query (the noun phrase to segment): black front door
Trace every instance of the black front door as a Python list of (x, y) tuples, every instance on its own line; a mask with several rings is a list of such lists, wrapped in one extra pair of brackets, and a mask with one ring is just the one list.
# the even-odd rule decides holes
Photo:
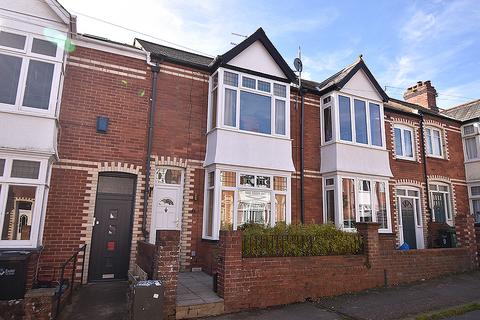
[(414, 199), (410, 198), (400, 198), (401, 202), (401, 210), (403, 233), (403, 237), (405, 244), (406, 242), (411, 249), (416, 249), (417, 247), (416, 235), (415, 224)]
[(132, 216), (134, 203), (133, 190), (135, 182), (133, 178), (126, 176), (100, 176), (97, 194), (94, 225), (93, 229), (89, 268), (89, 281), (112, 280), (127, 279), (127, 275), (129, 264), (131, 237)]

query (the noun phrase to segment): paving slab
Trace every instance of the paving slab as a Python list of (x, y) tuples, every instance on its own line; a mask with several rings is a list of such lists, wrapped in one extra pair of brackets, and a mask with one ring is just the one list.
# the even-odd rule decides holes
[(356, 294), (346, 295), (330, 298), (321, 299), (316, 303), (321, 307), (331, 310), (358, 320), (392, 320), (406, 318), (410, 316), (435, 310), (445, 309), (475, 301), (480, 300), (480, 272), (460, 274), (412, 284), (388, 288), (369, 290)]
[(480, 310), (476, 310), (465, 314), (445, 319), (446, 320), (476, 320), (480, 319)]
[(127, 319), (127, 300), (128, 282), (123, 281), (119, 282), (104, 282), (88, 284), (81, 287), (74, 293), (71, 304), (64, 307), (60, 315), (59, 320), (92, 320), (96, 319), (109, 320), (122, 320)]

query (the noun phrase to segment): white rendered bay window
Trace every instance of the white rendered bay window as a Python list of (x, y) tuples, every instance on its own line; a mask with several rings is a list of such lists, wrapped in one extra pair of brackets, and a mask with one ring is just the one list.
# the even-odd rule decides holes
[(231, 129), (248, 132), (285, 137), (289, 137), (289, 86), (284, 83), (280, 83), (272, 80), (234, 71), (228, 71), (221, 68), (210, 79), (210, 102), (209, 129), (215, 128), (212, 121), (218, 126)]
[(480, 157), (480, 152), (479, 148), (480, 144), (480, 136), (478, 132), (478, 123), (469, 124), (462, 127), (462, 134), (464, 149), (464, 155), (466, 161), (478, 160)]
[(286, 176), (258, 173), (249, 173), (228, 169), (218, 169), (210, 171), (207, 175), (207, 180), (215, 181), (206, 183), (206, 206), (204, 218), (204, 230), (203, 237), (209, 239), (218, 239), (219, 230), (235, 230), (242, 225), (252, 223), (273, 226), (278, 223), (288, 223), (290, 219), (290, 200), (289, 193), (290, 177)]
[(0, 106), (1, 110), (10, 111), (21, 111), (48, 114), (54, 115), (54, 112), (60, 79), (61, 68), (63, 56), (63, 51), (58, 43), (59, 39), (52, 39), (43, 37), (0, 28)]
[(390, 212), (388, 204), (388, 183), (384, 181), (352, 177), (340, 177), (341, 185), (339, 189), (340, 195), (340, 203), (339, 207), (341, 211), (339, 217), (344, 230), (354, 230), (356, 222), (376, 222), (380, 223), (379, 232), (391, 232)]
[(0, 248), (34, 248), (38, 245), (40, 229), (47, 192), (46, 183), (48, 172), (48, 160), (16, 157), (12, 156), (4, 156), (0, 155)]
[[(376, 147), (383, 147), (384, 145), (383, 130), (383, 109), (379, 103), (374, 102), (359, 98), (355, 98), (340, 94), (338, 97), (338, 113), (340, 141), (351, 142), (362, 145), (366, 145)], [(330, 116), (329, 114), (324, 112), (324, 116)]]

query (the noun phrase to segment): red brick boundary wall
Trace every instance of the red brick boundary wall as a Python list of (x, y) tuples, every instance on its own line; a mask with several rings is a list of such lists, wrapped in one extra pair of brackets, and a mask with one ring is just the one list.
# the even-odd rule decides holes
[[(404, 251), (396, 251), (387, 237), (386, 244), (380, 243), (377, 223), (358, 223), (357, 228), (364, 240), (364, 255), (338, 256), (242, 258), (242, 231), (221, 231), (219, 244), (218, 287), (218, 294), (224, 298), (225, 312), (233, 312), (245, 309), (266, 307), (303, 301), (308, 298), (324, 297), (359, 291), (384, 285), (393, 285), (441, 276), (445, 274), (468, 271), (477, 267), (476, 252), (472, 252), (472, 246), (449, 249), (431, 249)], [(473, 229), (473, 223), (462, 225), (469, 220), (464, 218), (462, 221), (456, 220), (460, 228)], [(467, 238), (472, 240), (471, 235), (459, 234), (459, 242), (464, 243)]]
[(172, 230), (158, 230), (156, 234), (156, 245), (155, 262), (153, 274), (153, 278), (161, 281), (164, 287), (163, 315), (163, 319), (176, 319), (176, 291), (178, 278), (179, 268), (180, 236), (180, 231)]

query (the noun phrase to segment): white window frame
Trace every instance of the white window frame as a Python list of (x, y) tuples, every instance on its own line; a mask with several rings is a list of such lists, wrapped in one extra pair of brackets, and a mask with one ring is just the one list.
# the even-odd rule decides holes
[[(336, 218), (338, 210), (338, 203), (336, 200), (337, 190), (337, 179), (333, 176), (326, 176), (322, 178), (323, 182), (323, 202), (322, 200), (323, 208), (323, 223), (325, 224), (329, 222), (328, 220), (327, 199), (328, 199), (327, 195), (327, 191), (333, 191), (334, 195), (334, 201), (333, 205), (334, 209), (334, 219), (333, 223), (336, 224)], [(329, 180), (330, 179), (334, 180), (333, 181), (333, 185), (327, 185), (327, 180)]]
[(469, 204), (471, 213), (474, 217), (475, 221), (475, 223), (480, 223), (480, 221), (477, 222), (477, 219), (476, 219), (474, 210), (473, 201), (476, 200), (480, 201), (480, 194), (478, 195), (473, 195), (471, 189), (474, 187), (480, 187), (480, 183), (477, 183), (473, 184), (468, 184), (468, 188)]
[[(399, 232), (399, 240), (402, 245), (404, 241), (403, 234), (403, 221), (399, 198), (414, 198), (414, 212), (415, 230), (417, 249), (425, 249), (424, 232), (424, 228), (422, 204), (422, 199), (421, 195), (422, 193), (421, 189), (416, 187), (403, 185), (397, 185), (395, 189), (396, 189), (396, 193), (397, 213)], [(413, 191), (417, 192), (418, 196), (414, 196), (408, 195), (408, 191)], [(398, 194), (398, 190), (405, 190), (405, 196)], [(418, 205), (420, 212), (417, 211), (416, 201), (418, 200)]]
[[(321, 110), (320, 118), (321, 140), (322, 145), (327, 145), (335, 142), (336, 138), (336, 132), (335, 128), (337, 127), (335, 124), (335, 98), (333, 94), (329, 93), (330, 94), (325, 95), (320, 98)], [(332, 126), (331, 130), (332, 130), (331, 134), (332, 136), (330, 140), (326, 142), (325, 131), (325, 123), (324, 110), (330, 108), (331, 126)], [(330, 101), (329, 101), (325, 103), (323, 102), (325, 98), (330, 98)]]
[[(291, 173), (279, 172), (269, 170), (251, 169), (247, 170), (242, 168), (222, 165), (215, 165), (205, 170), (205, 189), (204, 196), (203, 225), (202, 238), (209, 240), (218, 240), (221, 226), (221, 216), (220, 212), (221, 206), (221, 194), (222, 190), (234, 191), (234, 210), (232, 218), (233, 220), (233, 230), (237, 230), (238, 226), (238, 222), (237, 218), (238, 212), (238, 207), (239, 191), (246, 190), (264, 191), (271, 192), (271, 209), (270, 226), (276, 225), (276, 217), (275, 194), (281, 194), (286, 195), (286, 211), (285, 222), (290, 225), (291, 221)], [(208, 190), (212, 188), (208, 186), (208, 174), (215, 171), (215, 176), (214, 195), (212, 236), (206, 236), (208, 201)], [(243, 186), (240, 185), (240, 176), (244, 174), (249, 175), (270, 177), (270, 188), (262, 188)], [(236, 187), (221, 186), (221, 171), (228, 171), (236, 173)], [(285, 177), (287, 180), (287, 191), (274, 190), (274, 182), (273, 180), (275, 176), (280, 177)], [(256, 177), (255, 182), (256, 185)]]
[[(2, 186), (0, 192), (0, 234), (3, 227), (6, 205), (8, 194), (7, 190), (11, 185), (28, 186), (36, 187), (35, 202), (33, 209), (33, 215), (31, 227), (30, 240), (0, 240), (0, 248), (35, 248), (41, 243), (41, 239), (44, 219), (44, 212), (46, 208), (48, 193), (48, 181), (50, 178), (51, 167), (48, 158), (11, 154), (0, 154), (0, 159), (5, 159), (4, 173), (0, 178), (0, 185)], [(10, 177), (13, 160), (35, 161), (40, 163), (39, 174), (37, 179), (18, 178)]]
[[(216, 72), (218, 75), (217, 100), (217, 128), (219, 128), (257, 135), (289, 139), (290, 137), (290, 86), (288, 83), (277, 81), (267, 78), (257, 76), (247, 73), (229, 69), (219, 68)], [(241, 106), (240, 102), (241, 91), (247, 92), (268, 97), (271, 99), (271, 121), (270, 125), (271, 129), (271, 133), (263, 133), (245, 130), (240, 129), (240, 118)], [(225, 96), (225, 89), (228, 89), (236, 91), (236, 115), (235, 126), (226, 125), (224, 120)], [(275, 100), (281, 100), (285, 102), (285, 134), (278, 134), (275, 132), (276, 128), (275, 123)], [(243, 77), (255, 79), (258, 87), (258, 81), (262, 81), (270, 83), (270, 92), (261, 91), (261, 90), (244, 87), (242, 84)], [(225, 71), (239, 75), (238, 76), (238, 85), (237, 87), (226, 84), (224, 84), (224, 73)], [(283, 97), (274, 95), (274, 84), (285, 86), (286, 90), (286, 97)], [(212, 74), (209, 83), (209, 101), (208, 132), (215, 128), (210, 127), (211, 102), (210, 104), (211, 97), (213, 77)]]
[[(365, 180), (370, 181), (371, 190), (370, 191), (370, 199), (374, 199), (374, 186), (375, 182), (380, 182), (385, 184), (386, 201), (387, 219), (387, 228), (379, 228), (378, 233), (392, 233), (392, 221), (391, 216), (389, 183), (388, 179), (380, 179), (382, 178), (375, 179), (365, 176), (358, 176), (341, 174), (335, 176), (335, 196), (336, 202), (335, 206), (336, 220), (336, 227), (351, 232), (356, 231), (356, 228), (344, 228), (342, 197), (343, 195), (343, 186), (342, 179), (353, 179), (355, 195), (354, 197), (355, 203), (355, 222), (360, 222), (358, 182), (361, 180)], [(377, 223), (377, 216), (374, 210), (372, 202), (372, 221)], [(324, 207), (324, 216), (325, 214), (325, 205)]]
[[(22, 60), (15, 102), (13, 105), (4, 103), (0, 103), (0, 111), (25, 114), (52, 117), (56, 116), (56, 105), (57, 105), (62, 69), (63, 55), (64, 53), (60, 45), (57, 44), (57, 49), (56, 56), (54, 57), (38, 54), (31, 51), (34, 38), (48, 41), (52, 41), (52, 39), (41, 35), (28, 33), (7, 28), (2, 26), (0, 30), (3, 31), (20, 35), (26, 36), (26, 40), (24, 50), (17, 49), (3, 46), (0, 46), (0, 54), (21, 58)], [(25, 92), (29, 63), (33, 60), (48, 63), (54, 66), (48, 109), (42, 109), (24, 106), (23, 103)]]
[[(426, 126), (425, 129), (425, 139), (426, 147), (425, 145), (426, 155), (429, 157), (433, 158), (444, 159), (445, 157), (444, 138), (444, 130), (441, 128), (434, 126)], [(440, 146), (440, 155), (437, 155), (433, 154), (433, 145), (434, 140), (433, 139), (434, 131), (438, 131), (439, 133), (440, 143), (439, 148)], [(430, 142), (432, 146), (432, 150), (429, 151), (429, 142)], [(430, 134), (427, 133), (430, 131)], [(430, 141), (429, 141), (429, 137), (430, 137)]]
[[(430, 205), (431, 210), (432, 208), (432, 221), (435, 222), (435, 213), (433, 212), (434, 208), (433, 201), (433, 193), (440, 193), (444, 194), (443, 199), (444, 204), (446, 209), (445, 213), (446, 217), (446, 223), (453, 227), (453, 219), (454, 215), (453, 208), (453, 195), (451, 185), (447, 183), (436, 181), (429, 181)], [(447, 186), (447, 191), (442, 191), (438, 190), (438, 186)], [(445, 197), (445, 195), (448, 195), (448, 201)], [(436, 188), (433, 187), (436, 186)]]
[[(414, 161), (415, 161), (416, 157), (416, 142), (415, 129), (412, 127), (405, 125), (395, 124), (394, 127), (394, 140), (393, 140), (395, 157), (399, 159)], [(412, 156), (410, 157), (405, 155), (406, 146), (405, 137), (404, 131), (408, 131), (411, 133), (412, 145), (411, 144), (412, 150)], [(401, 139), (402, 155), (398, 155), (396, 152), (396, 142), (395, 129), (397, 129), (401, 130)]]
[[(382, 102), (368, 99), (361, 97), (341, 92), (337, 92), (335, 95), (335, 106), (337, 107), (332, 109), (335, 110), (334, 122), (333, 123), (335, 132), (333, 141), (348, 144), (352, 144), (358, 146), (383, 150), (386, 150), (385, 128), (384, 113), (384, 106)], [(354, 100), (359, 100), (364, 102), (366, 106), (367, 134), (367, 143), (356, 142), (355, 112), (354, 107)], [(351, 115), (350, 124), (352, 132), (352, 141), (346, 140), (341, 139), (340, 130), (340, 121), (339, 102), (340, 96), (347, 97), (350, 101), (350, 113)], [(370, 116), (370, 104), (375, 104), (380, 107), (381, 131), (381, 138), (382, 144), (381, 146), (373, 145), (372, 142), (372, 136)]]
[[(464, 155), (464, 159), (465, 163), (472, 162), (480, 160), (480, 136), (479, 132), (478, 123), (471, 123), (464, 125), (461, 127), (463, 146)], [(475, 158), (469, 158), (467, 153), (467, 149), (466, 140), (468, 139), (475, 139), (476, 148), (477, 152), (477, 157)], [(474, 127), (473, 128), (473, 132), (471, 133), (465, 133), (465, 128), (470, 126)]]

